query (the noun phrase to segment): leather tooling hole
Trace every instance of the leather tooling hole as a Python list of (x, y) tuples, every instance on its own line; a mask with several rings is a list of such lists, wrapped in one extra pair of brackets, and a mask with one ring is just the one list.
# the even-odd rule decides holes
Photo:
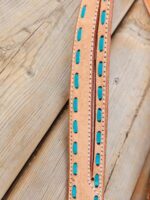
[(79, 164), (75, 163), (73, 165), (73, 174), (76, 175), (78, 174), (78, 165)]
[(101, 36), (99, 39), (99, 50), (101, 53), (104, 49), (104, 36)]
[(82, 33), (83, 31), (81, 27), (80, 27), (77, 32), (77, 41), (81, 41), (82, 37)]
[(80, 50), (77, 50), (76, 53), (76, 64), (79, 64), (80, 62), (81, 53)]
[(98, 196), (96, 196), (98, 195), (94, 196), (94, 200), (98, 200)]
[(101, 158), (99, 153), (96, 154), (95, 163), (97, 167), (98, 165), (99, 167), (100, 163)]
[(106, 11), (104, 9), (101, 14), (101, 24), (104, 25), (106, 20)]
[(73, 131), (74, 133), (78, 133), (78, 122), (79, 121), (75, 120), (73, 122)]
[(103, 90), (101, 86), (99, 86), (98, 89), (98, 99), (101, 100), (102, 100), (103, 92)]
[(72, 196), (75, 200), (76, 199), (77, 193), (77, 189), (76, 185), (73, 185), (72, 188)]
[(77, 90), (79, 87), (79, 74), (77, 72), (74, 76), (74, 86)]
[(96, 174), (94, 178), (94, 185), (96, 188), (99, 187), (99, 174)]
[(73, 108), (74, 112), (78, 112), (78, 98), (75, 97), (73, 101)]
[(86, 13), (86, 6), (85, 4), (82, 8), (81, 13), (81, 18), (84, 18)]
[(99, 62), (98, 67), (98, 76), (101, 77), (103, 73), (103, 62)]
[(96, 141), (99, 146), (101, 143), (102, 136), (100, 131), (98, 131), (96, 137)]
[(73, 144), (73, 154), (76, 155), (77, 155), (78, 151), (78, 144), (79, 143), (75, 142)]
[(97, 113), (97, 121), (100, 122), (102, 121), (102, 109), (100, 108), (98, 108)]

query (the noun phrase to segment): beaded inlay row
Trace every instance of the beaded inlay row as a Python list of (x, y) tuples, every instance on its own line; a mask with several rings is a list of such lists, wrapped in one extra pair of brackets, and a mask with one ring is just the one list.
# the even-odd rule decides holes
[[(80, 88), (80, 75), (78, 71), (76, 71), (73, 76), (73, 81), (74, 89), (76, 89), (76, 90)], [(105, 39), (104, 35), (101, 35), (99, 38), (98, 49), (100, 53), (104, 51), (105, 43)], [(102, 78), (104, 65), (103, 61), (99, 61), (97, 68), (97, 73), (98, 77)], [(104, 100), (103, 99), (103, 85), (99, 85), (97, 88), (97, 99), (100, 101)], [(100, 123), (102, 122), (103, 115), (103, 111), (101, 107), (100, 106), (97, 110), (96, 115), (97, 122)], [(77, 49), (75, 53), (75, 64), (78, 65), (80, 64), (81, 58), (81, 53), (82, 55), (81, 49)], [(78, 152), (78, 143), (75, 139), (73, 142), (72, 140), (72, 152), (74, 156), (77, 156)], [(100, 16), (100, 21), (101, 25), (105, 25), (107, 15), (106, 10), (102, 10)], [(82, 27), (79, 27), (77, 30), (76, 39), (79, 43), (82, 39), (82, 35), (84, 34), (84, 31)], [(73, 102), (73, 112), (76, 113), (78, 112), (79, 106), (78, 108), (79, 102), (78, 97), (74, 97)], [(78, 122), (75, 118), (73, 121), (72, 127), (73, 131), (74, 134), (78, 134), (79, 131)], [(98, 167), (100, 166), (101, 162), (101, 154), (98, 152), (96, 152), (95, 155), (95, 166)], [(100, 130), (96, 133), (96, 145), (101, 145), (102, 143), (102, 134)], [(76, 162), (72, 163), (72, 174), (75, 176), (79, 175), (78, 174), (78, 164), (79, 163)], [(94, 177), (94, 187), (97, 188), (99, 187), (100, 183), (99, 173), (96, 173)], [(73, 184), (71, 194), (72, 192), (72, 198), (75, 199), (77, 198), (77, 188), (76, 184)], [(85, 18), (87, 9), (86, 5), (84, 5), (81, 10), (80, 18)], [(94, 200), (99, 200), (99, 198), (97, 194), (95, 197), (94, 195)]]
[[(79, 89), (80, 85), (80, 74), (76, 71), (74, 75), (73, 81), (74, 89)], [(75, 64), (78, 65), (80, 64), (81, 58), (81, 51), (79, 48), (75, 53)], [(76, 39), (79, 43), (82, 39), (83, 31), (82, 27), (79, 27), (77, 30)], [(75, 161), (72, 165), (72, 174), (75, 176), (79, 175), (78, 174), (78, 163), (76, 162)], [(76, 155), (78, 154), (78, 143), (77, 141), (73, 141), (72, 150), (73, 154)], [(73, 100), (73, 112), (78, 112), (78, 99), (76, 96)], [(77, 134), (79, 130), (78, 129), (78, 121), (75, 119), (73, 122), (72, 127), (73, 125), (73, 133), (76, 134)], [(77, 197), (77, 187), (74, 183), (74, 185), (72, 185), (72, 198), (76, 199)], [(85, 16), (86, 14), (86, 5), (84, 5), (81, 10), (80, 18), (81, 16), (82, 20)]]

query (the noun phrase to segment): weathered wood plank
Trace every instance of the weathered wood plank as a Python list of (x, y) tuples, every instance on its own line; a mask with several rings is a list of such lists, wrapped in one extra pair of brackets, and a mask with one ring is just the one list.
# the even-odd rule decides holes
[[(0, 198), (2, 197), (33, 151), (68, 99), (68, 91), (72, 46), (76, 21), (80, 0), (63, 0), (59, 1), (55, 0), (44, 0), (40, 1), (34, 0), (19, 1), (13, 0), (2, 0), (0, 3), (0, 11), (1, 15), (0, 22), (0, 40), (1, 44), (0, 51), (0, 107), (1, 114), (0, 119)], [(122, 1), (116, 0), (115, 7), (117, 6), (113, 22), (115, 28), (125, 14), (128, 9), (132, 4), (134, 0)]]
[(150, 152), (148, 155), (145, 163), (140, 176), (137, 183), (135, 190), (132, 196), (131, 200), (146, 200), (146, 199), (148, 200), (148, 196), (149, 190), (147, 189), (150, 189), (149, 187), (150, 181), (149, 182), (150, 176)]
[(119, 0), (121, 1), (114, 0), (114, 4), (113, 17), (112, 32), (116, 29), (118, 25), (122, 20), (127, 12), (130, 8), (134, 1), (135, 0)]
[[(79, 2), (78, 0), (72, 1), (73, 0), (58, 1), (54, 0), (40, 1), (23, 1), (19, 2), (15, 1), (6, 1), (0, 6), (1, 12), (5, 14), (4, 19), (6, 20), (5, 23), (1, 20), (0, 25), (1, 30), (8, 30), (8, 32), (1, 36), (2, 40), (7, 34), (6, 40), (4, 40), (3, 49), (7, 48), (11, 41), (15, 42), (7, 53), (11, 52), (6, 59), (1, 58), (1, 69), (0, 80), (1, 84), (0, 91), (0, 106), (1, 104), (0, 126), (0, 200), (23, 166), (49, 127), (68, 98), (67, 90), (68, 86), (69, 69), (71, 54), (71, 48), (73, 39), (73, 35)], [(7, 20), (5, 11), (10, 8), (10, 15)], [(13, 24), (11, 20), (10, 27), (8, 26), (10, 18), (15, 19)], [(19, 13), (23, 18), (18, 17)]]
[(15, 200), (20, 199), (24, 200), (31, 199), (41, 200), (52, 199), (64, 200), (67, 195), (66, 190), (67, 180), (68, 174), (67, 176), (68, 160), (67, 146), (68, 136), (68, 110), (65, 110), (59, 118), (57, 122), (49, 133), (42, 146), (37, 153), (34, 158), (26, 169), (24, 174), (21, 177), (17, 183), (16, 187), (14, 187), (10, 195), (7, 199)]
[[(150, 42), (148, 42), (150, 26), (147, 24), (149, 17), (143, 14), (145, 11), (142, 3), (139, 0), (129, 13), (122, 25), (117, 31), (113, 38), (112, 43), (111, 72), (110, 70), (110, 106), (109, 123), (108, 146), (107, 159), (106, 194), (108, 200), (112, 198), (121, 200), (124, 194), (124, 199), (129, 200), (132, 194), (135, 185), (149, 148), (149, 124), (150, 112), (149, 104), (150, 92), (148, 88), (150, 77), (150, 59), (149, 55), (150, 51)], [(66, 111), (58, 121), (35, 158), (26, 169), (9, 195), (8, 199), (15, 200), (22, 198), (22, 200), (30, 198), (38, 200), (39, 199), (55, 199), (64, 200), (66, 197), (67, 161), (67, 151), (68, 117)], [(56, 184), (58, 190), (56, 193)], [(120, 43), (124, 47), (122, 49)], [(142, 140), (138, 139), (142, 136)], [(118, 190), (114, 189), (118, 186)], [(121, 189), (121, 193), (117, 191)], [(119, 183), (122, 188), (119, 188)]]
[(138, 0), (130, 11), (120, 27), (116, 33), (113, 38), (112, 44), (111, 63), (110, 73), (111, 77), (110, 82), (110, 97), (109, 112), (110, 122), (108, 128), (109, 135), (108, 140), (108, 147), (107, 149), (110, 155), (107, 170), (106, 179), (109, 179), (114, 167), (116, 160), (120, 154), (120, 152), (129, 132), (133, 122), (138, 112), (142, 99), (145, 94), (150, 75), (150, 41), (149, 43), (150, 35), (150, 29), (149, 16), (146, 11), (145, 7), (142, 0)]
[(150, 126), (149, 122), (150, 116), (150, 108), (149, 104), (150, 100), (150, 86), (149, 89), (145, 98), (138, 115), (129, 133), (121, 151), (110, 179), (106, 190), (105, 199), (110, 200), (112, 196), (115, 200), (125, 199), (126, 200), (130, 200), (139, 176), (146, 158), (150, 145)]

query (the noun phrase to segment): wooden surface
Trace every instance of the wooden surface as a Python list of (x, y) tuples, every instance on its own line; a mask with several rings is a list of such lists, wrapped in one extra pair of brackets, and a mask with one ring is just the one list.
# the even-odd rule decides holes
[[(57, 117), (63, 107), (68, 99), (68, 93), (70, 66), (73, 40), (75, 27), (80, 0), (65, 0), (61, 1), (51, 0), (45, 0), (41, 1), (35, 0), (30, 1), (2, 0), (0, 3), (1, 16), (0, 21), (0, 39), (1, 43), (0, 54), (0, 97), (0, 107), (1, 111), (0, 122), (0, 199), (6, 193), (3, 199), (17, 200), (40, 199), (51, 200), (55, 199), (62, 200), (66, 199), (67, 165), (68, 158), (67, 153), (68, 115), (66, 110), (62, 111), (61, 115)], [(111, 199), (120, 200), (129, 200), (131, 197), (146, 158), (150, 145), (150, 126), (149, 122), (150, 116), (150, 109), (149, 105), (150, 99), (150, 28), (150, 19), (145, 9), (141, 0), (136, 1), (132, 0), (116, 0), (114, 6), (113, 31), (117, 28), (113, 35), (112, 44), (110, 82), (109, 127), (107, 156), (106, 190), (105, 195), (107, 200)], [(41, 140), (55, 119), (55, 122), (48, 132), (46, 137), (41, 141)], [(14, 183), (13, 182), (28, 159), (29, 160)], [(33, 152), (40, 141), (37, 152)], [(133, 8), (129, 9), (134, 2)]]

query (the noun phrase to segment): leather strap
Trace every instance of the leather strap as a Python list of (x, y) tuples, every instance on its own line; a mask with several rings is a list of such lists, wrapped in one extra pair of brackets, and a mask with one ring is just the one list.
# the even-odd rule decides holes
[(111, 27), (113, 0), (82, 0), (80, 11), (78, 19), (74, 43), (72, 65), (70, 91), (69, 136), (69, 173), (68, 200), (78, 199), (79, 200), (104, 200), (104, 186), (106, 151), (107, 124), (108, 112), (108, 89), (110, 49)]
[(150, 0), (144, 0), (144, 2), (149, 13), (150, 15)]

